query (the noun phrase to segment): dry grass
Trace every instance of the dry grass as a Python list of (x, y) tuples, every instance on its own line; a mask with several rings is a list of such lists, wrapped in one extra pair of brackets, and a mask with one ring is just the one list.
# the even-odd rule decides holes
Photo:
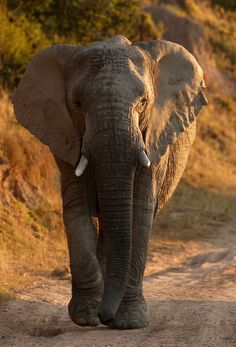
[[(154, 231), (162, 238), (175, 240), (192, 239), (214, 235), (221, 232), (234, 232), (236, 224), (235, 214), (236, 196), (236, 106), (235, 97), (236, 41), (236, 14), (225, 11), (219, 8), (212, 8), (209, 1), (193, 0), (183, 0), (181, 6), (177, 6), (170, 2), (158, 1), (149, 1), (149, 5), (158, 4), (179, 16), (190, 17), (203, 29), (206, 36), (206, 51), (209, 61), (204, 61), (209, 105), (203, 111), (199, 117), (197, 138), (193, 147), (184, 177), (170, 202), (160, 214), (154, 227)], [(220, 71), (220, 73), (216, 73), (216, 68)], [(228, 94), (232, 90), (232, 96)]]
[(62, 222), (58, 173), (48, 149), (36, 140), (25, 130), (16, 123), (10, 102), (6, 93), (2, 93), (0, 104), (0, 182), (0, 273), (1, 280), (0, 292), (8, 292), (31, 281), (34, 276), (40, 273), (49, 274), (55, 267), (60, 267), (67, 264), (67, 254), (64, 229)]
[(173, 197), (168, 205), (160, 214), (155, 225), (154, 230), (163, 239), (190, 240), (209, 237), (219, 237), (220, 233), (235, 232), (236, 219), (235, 215), (236, 197), (236, 160), (235, 156), (236, 150), (236, 112), (235, 103), (232, 99), (221, 97), (210, 97), (210, 104), (202, 113), (199, 117), (197, 137), (193, 146), (184, 176)]
[(184, 0), (185, 8), (180, 10), (180, 7), (169, 6), (170, 9), (176, 13), (179, 14), (191, 17), (196, 21), (204, 26), (205, 33), (210, 41), (212, 47), (214, 58), (217, 68), (229, 71), (236, 74), (236, 12), (227, 12), (221, 7), (214, 7), (214, 11), (209, 1), (195, 0), (196, 1), (188, 0)]

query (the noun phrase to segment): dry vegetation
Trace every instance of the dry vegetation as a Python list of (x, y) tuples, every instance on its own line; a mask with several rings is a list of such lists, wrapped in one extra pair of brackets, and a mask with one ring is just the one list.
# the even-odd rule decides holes
[(235, 40), (235, 34), (236, 12), (225, 12), (222, 8), (216, 7), (212, 8), (209, 1), (188, 0), (178, 1), (146, 1), (147, 9), (156, 24), (163, 23), (166, 28), (164, 32), (164, 38), (170, 40), (177, 41), (192, 51), (204, 68), (207, 89), (206, 93), (209, 101), (208, 107), (204, 108), (198, 119), (198, 131), (196, 140), (193, 147), (184, 177), (174, 196), (166, 208), (162, 211), (154, 228), (162, 238), (182, 239), (189, 240), (199, 237), (207, 237), (215, 235), (221, 231), (225, 233), (235, 231), (236, 222), (235, 217), (236, 195), (236, 120), (235, 57), (236, 53)]
[[(229, 15), (217, 10), (213, 11), (209, 6), (202, 12), (198, 1), (185, 1), (187, 6), (183, 8), (171, 5), (165, 5), (169, 10), (180, 16), (189, 16), (202, 26), (213, 52), (209, 56), (210, 68), (206, 72), (206, 79), (208, 83), (208, 96), (210, 104), (199, 117), (198, 128), (198, 135), (183, 179), (170, 203), (161, 213), (154, 227), (154, 232), (158, 237), (158, 241), (170, 239), (178, 241), (207, 237), (215, 235), (216, 239), (220, 233), (234, 232), (235, 228), (236, 182), (236, 144), (235, 140), (236, 124), (236, 103), (228, 91), (232, 89), (235, 54), (235, 39), (232, 33), (233, 22)], [(0, 293), (12, 293), (14, 288), (24, 285), (37, 275), (50, 275), (53, 270), (58, 267), (62, 269), (68, 265), (65, 236), (62, 223), (59, 181), (58, 173), (48, 149), (41, 144), (19, 125), (15, 120), (9, 98), (7, 93), (2, 92), (0, 96), (0, 278)], [(214, 76), (220, 76), (218, 81), (214, 81)]]
[(210, 97), (210, 103), (208, 107), (204, 109), (198, 120), (198, 130), (197, 137), (193, 146), (186, 171), (182, 180), (174, 196), (168, 205), (160, 214), (159, 223), (156, 224), (155, 230), (160, 233), (163, 238), (182, 239), (189, 240), (201, 237), (207, 237), (216, 236), (221, 232), (234, 232), (236, 224), (235, 212), (236, 202), (236, 159), (235, 155), (236, 151), (236, 104), (231, 98), (223, 97)]
[(65, 258), (67, 254), (62, 221), (59, 191), (59, 177), (51, 155), (46, 147), (41, 144), (16, 122), (8, 95), (2, 92), (1, 96), (0, 127), (0, 274), (1, 278), (0, 291), (7, 292), (14, 288), (26, 283), (33, 274), (48, 273), (60, 265), (67, 264)]

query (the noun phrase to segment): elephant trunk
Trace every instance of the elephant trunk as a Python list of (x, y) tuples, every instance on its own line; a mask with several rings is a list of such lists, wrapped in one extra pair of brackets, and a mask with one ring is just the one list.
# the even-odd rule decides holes
[[(131, 261), (132, 217), (133, 219), (133, 189), (135, 169), (138, 155), (135, 147), (131, 142), (129, 133), (124, 136), (111, 136), (105, 131), (101, 136), (93, 151), (90, 152), (91, 166), (94, 173), (97, 190), (99, 215), (105, 243), (106, 269), (106, 273), (104, 281), (104, 291), (102, 303), (100, 309), (100, 318), (103, 324), (110, 325), (115, 318), (115, 315), (123, 297), (127, 285)], [(126, 144), (126, 138), (130, 140)]]
[(106, 273), (104, 287), (104, 294), (100, 311), (101, 322), (108, 325), (114, 320), (116, 312), (119, 306), (125, 291), (127, 285), (131, 259), (132, 220), (133, 206), (133, 181), (134, 173), (132, 169), (127, 170), (125, 163), (117, 163), (115, 165), (110, 164), (108, 169), (106, 165), (101, 165), (96, 173), (98, 179), (97, 183), (99, 211), (105, 241), (106, 263)]

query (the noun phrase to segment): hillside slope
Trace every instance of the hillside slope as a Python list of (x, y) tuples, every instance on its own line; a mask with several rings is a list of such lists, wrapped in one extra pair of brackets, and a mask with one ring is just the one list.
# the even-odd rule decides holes
[[(235, 68), (232, 58), (236, 55), (234, 36), (229, 37), (235, 22), (235, 15), (223, 12), (196, 1), (166, 1), (158, 7), (155, 1), (145, 1), (146, 11), (151, 13), (156, 24), (163, 23), (165, 30), (163, 38), (179, 42), (194, 53), (205, 70), (209, 105), (199, 117), (197, 138), (193, 147), (186, 172), (172, 200), (161, 213), (154, 227), (154, 236), (158, 234), (158, 243), (163, 239), (180, 240), (187, 240), (206, 237), (233, 232), (235, 228), (236, 180), (236, 137)], [(48, 149), (41, 144), (15, 121), (9, 97), (6, 92), (1, 92), (0, 99), (0, 273), (1, 279), (0, 292), (12, 292), (13, 288), (23, 285), (39, 274), (48, 276), (56, 267), (66, 271), (68, 267), (66, 245), (62, 220), (58, 172)], [(230, 45), (227, 40), (232, 40)]]
[(60, 189), (58, 173), (51, 154), (47, 148), (38, 141), (16, 122), (8, 95), (2, 91), (0, 105), (0, 273), (1, 279), (0, 290), (7, 291), (28, 281), (28, 275), (41, 271), (47, 272), (54, 268), (58, 265), (58, 261), (63, 262), (62, 258), (66, 254), (65, 250), (64, 229), (62, 222), (61, 205), (59, 193)]

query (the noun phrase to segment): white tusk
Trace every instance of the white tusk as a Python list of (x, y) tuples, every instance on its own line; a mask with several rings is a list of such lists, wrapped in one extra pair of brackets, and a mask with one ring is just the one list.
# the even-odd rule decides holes
[(139, 159), (141, 164), (146, 167), (150, 167), (151, 163), (146, 153), (144, 152), (146, 151), (141, 151), (139, 155)]
[(82, 156), (77, 167), (75, 171), (75, 175), (78, 177), (82, 175), (86, 168), (88, 164), (88, 160), (83, 154)]

